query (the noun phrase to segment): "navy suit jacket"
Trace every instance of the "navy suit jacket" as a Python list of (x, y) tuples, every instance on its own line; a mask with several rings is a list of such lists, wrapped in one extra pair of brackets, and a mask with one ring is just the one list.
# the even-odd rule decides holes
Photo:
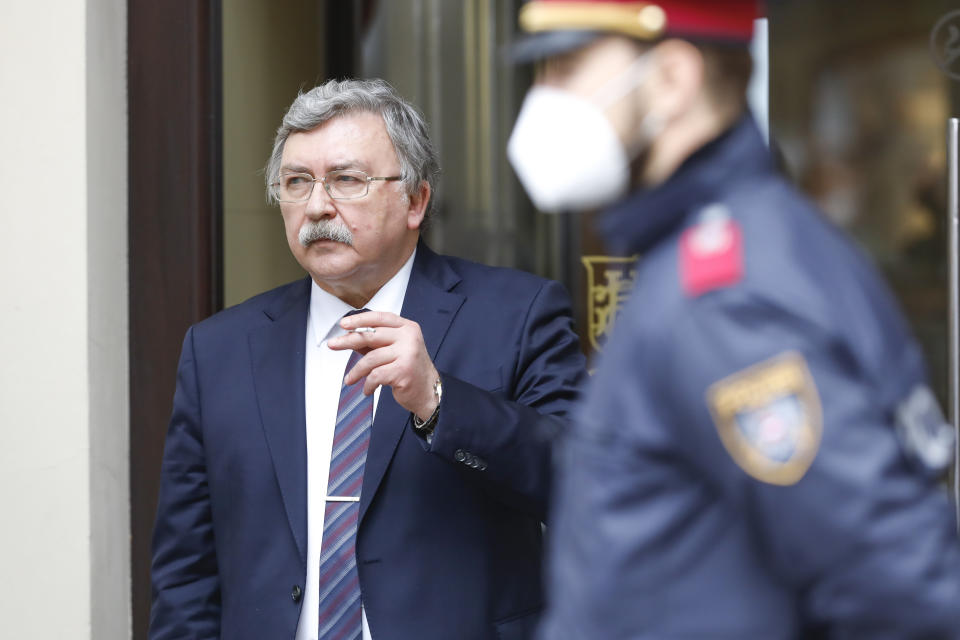
[[(395, 402), (389, 388), (382, 389), (372, 429), (359, 509), (357, 563), (365, 610), (375, 640), (521, 639), (531, 637), (542, 607), (541, 532), (550, 481), (550, 439), (573, 404), (584, 374), (584, 360), (573, 328), (568, 297), (560, 285), (531, 275), (438, 255), (419, 244), (401, 314), (418, 323), (444, 385), (440, 418), (430, 446), (412, 431), (409, 413)], [(305, 339), (311, 280), (306, 279), (269, 291), (193, 326), (185, 337), (163, 462), (152, 564), (153, 599), (150, 636), (153, 640), (218, 638), (262, 640), (294, 637), (300, 613), (300, 593), (306, 577), (307, 511), (307, 466), (304, 395)]]

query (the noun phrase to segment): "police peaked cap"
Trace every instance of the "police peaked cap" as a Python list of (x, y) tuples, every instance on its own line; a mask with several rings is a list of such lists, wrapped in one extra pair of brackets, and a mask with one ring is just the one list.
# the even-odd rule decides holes
[(603, 35), (623, 35), (643, 41), (654, 41), (667, 37), (676, 37), (692, 41), (747, 45), (752, 37), (754, 21), (758, 15), (758, 0), (662, 0), (658, 2), (638, 2), (634, 0), (531, 0), (522, 7), (519, 17), (520, 28), (526, 34), (512, 45), (508, 54), (513, 62), (527, 62), (567, 52), (583, 46)]

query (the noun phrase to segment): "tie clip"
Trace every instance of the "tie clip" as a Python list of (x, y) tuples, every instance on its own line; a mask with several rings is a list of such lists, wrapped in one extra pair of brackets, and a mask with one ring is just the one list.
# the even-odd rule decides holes
[(360, 498), (359, 497), (345, 496), (327, 496), (325, 501), (338, 502), (359, 502)]

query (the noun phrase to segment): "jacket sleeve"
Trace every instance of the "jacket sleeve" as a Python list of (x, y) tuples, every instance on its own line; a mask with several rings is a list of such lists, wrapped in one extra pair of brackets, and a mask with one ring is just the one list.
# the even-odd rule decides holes
[(154, 532), (151, 576), (152, 582), (152, 601), (149, 636), (151, 640), (220, 638), (220, 584), (214, 545), (214, 535), (202, 432), (202, 420), (193, 344), (194, 334), (191, 328), (185, 338), (179, 365), (173, 411), (169, 426), (162, 464), (158, 508)]
[(585, 376), (585, 359), (574, 331), (569, 299), (559, 283), (549, 281), (542, 286), (533, 299), (521, 329), (517, 354), (512, 354), (515, 370), (502, 373), (504, 388), (497, 393), (476, 386), (441, 371), (443, 394), (438, 423), (428, 450), (459, 465), (489, 492), (506, 504), (545, 521), (551, 473), (551, 444), (554, 436), (566, 426), (566, 418), (578, 396)]
[(675, 326), (677, 337), (663, 356), (666, 365), (659, 389), (674, 424), (683, 431), (684, 454), (728, 504), (750, 522), (767, 566), (803, 598), (804, 618), (840, 637), (932, 637), (954, 633), (960, 623), (960, 554), (948, 499), (934, 472), (912, 459), (899, 429), (902, 420), (942, 424), (942, 415), (936, 407), (925, 416), (901, 414), (918, 389), (928, 394), (921, 355), (909, 336), (884, 333), (866, 317), (859, 324), (860, 337), (820, 326), (774, 304), (755, 299), (720, 305), (706, 302)]

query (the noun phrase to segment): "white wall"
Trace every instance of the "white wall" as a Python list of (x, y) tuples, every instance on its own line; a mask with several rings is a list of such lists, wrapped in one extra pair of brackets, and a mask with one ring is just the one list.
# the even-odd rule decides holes
[(121, 0), (60, 0), (39, 4), (9, 1), (0, 2), (0, 199), (0, 514), (0, 619), (4, 638), (127, 638), (130, 634), (127, 355), (125, 2)]

